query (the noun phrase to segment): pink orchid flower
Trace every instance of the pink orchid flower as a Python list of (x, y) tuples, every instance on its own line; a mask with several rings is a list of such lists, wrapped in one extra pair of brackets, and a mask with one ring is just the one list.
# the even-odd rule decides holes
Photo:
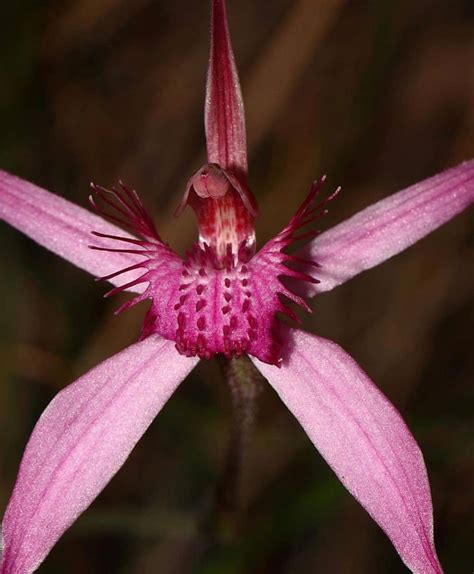
[[(247, 152), (242, 98), (227, 26), (225, 0), (213, 0), (210, 55), (205, 112), (208, 163), (190, 178), (178, 214), (189, 204), (198, 219), (199, 240), (183, 260), (162, 241), (136, 193), (123, 186), (110, 192), (94, 185), (93, 206), (108, 206), (110, 222), (15, 176), (0, 171), (0, 214), (3, 219), (45, 247), (83, 269), (116, 285), (112, 292), (130, 290), (139, 294), (124, 307), (147, 298), (152, 300), (140, 341), (92, 369), (57, 395), (40, 418), (27, 445), (3, 523), (3, 552), (0, 568), (2, 574), (33, 573), (64, 532), (91, 503), (119, 469), (151, 422), (199, 359), (222, 354), (229, 358), (247, 354), (273, 387), (350, 493), (358, 500), (389, 537), (404, 563), (414, 572), (422, 574), (443, 572), (434, 547), (432, 505), (426, 469), (420, 449), (399, 414), (358, 365), (335, 343), (287, 326), (276, 317), (279, 312), (294, 317), (288, 300), (307, 309), (305, 298), (327, 291), (405, 249), (465, 209), (474, 199), (474, 161), (468, 161), (378, 202), (309, 242), (296, 256), (284, 253), (302, 227), (322, 215), (328, 199), (315, 202), (322, 180), (312, 185), (309, 195), (286, 228), (257, 252), (254, 227), (258, 206), (247, 184)], [(94, 250), (89, 249), (92, 231), (96, 232)], [(115, 223), (126, 225), (131, 233), (122, 231)]]

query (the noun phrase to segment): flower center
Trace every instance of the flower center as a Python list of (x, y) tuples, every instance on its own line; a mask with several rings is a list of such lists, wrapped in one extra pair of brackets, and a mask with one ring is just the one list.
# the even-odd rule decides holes
[(200, 240), (183, 259), (170, 249), (161, 239), (137, 194), (124, 186), (110, 191), (93, 185), (94, 192), (113, 213), (105, 213), (91, 197), (91, 204), (109, 219), (128, 228), (134, 235), (117, 236), (94, 232), (96, 236), (118, 241), (122, 247), (91, 247), (100, 250), (127, 253), (137, 257), (137, 262), (104, 278), (109, 280), (128, 272), (143, 271), (138, 277), (109, 291), (108, 295), (144, 284), (148, 286), (136, 298), (124, 304), (119, 312), (146, 298), (152, 301), (142, 331), (142, 339), (155, 332), (175, 342), (177, 350), (185, 355), (209, 358), (219, 353), (229, 357), (248, 353), (267, 363), (280, 365), (283, 350), (278, 315), (283, 314), (294, 320), (298, 319), (289, 302), (310, 311), (304, 299), (293, 288), (300, 282), (318, 282), (305, 270), (317, 268), (318, 263), (287, 254), (286, 250), (293, 242), (312, 236), (314, 232), (299, 234), (302, 228), (318, 219), (326, 213), (325, 205), (336, 195), (338, 190), (317, 204), (316, 199), (324, 179), (313, 184), (307, 198), (285, 228), (255, 254), (255, 236), (253, 224), (256, 213), (252, 204), (253, 198), (235, 178), (214, 164), (209, 164), (194, 174), (189, 183), (179, 213), (189, 202), (198, 216)]
[(208, 163), (201, 168), (189, 179), (183, 199), (175, 214), (180, 215), (188, 203), (195, 212), (197, 218), (199, 231), (199, 243), (203, 249), (208, 245), (216, 255), (216, 262), (219, 267), (223, 267), (230, 247), (231, 254), (237, 256), (243, 241), (251, 254), (255, 253), (256, 240), (255, 236), (254, 221), (258, 213), (256, 202), (246, 183), (239, 178), (214, 163)]
[[(264, 336), (267, 329), (267, 318), (259, 317), (254, 285), (255, 278), (252, 273), (251, 263), (248, 263), (248, 253), (244, 249), (240, 249), (240, 257), (234, 257), (229, 250), (224, 262), (225, 266), (220, 269), (215, 269), (215, 255), (209, 248), (205, 250), (196, 244), (192, 251), (183, 262), (181, 273), (174, 298), (175, 303), (169, 311), (164, 312), (163, 303), (158, 297), (153, 298), (152, 306), (149, 313), (154, 317), (154, 329), (174, 339), (179, 353), (191, 356), (197, 355), (203, 358), (210, 358), (216, 353), (221, 353), (228, 357), (239, 356), (253, 348), (258, 338)], [(277, 350), (271, 341), (267, 341), (268, 351), (267, 360), (278, 360)]]

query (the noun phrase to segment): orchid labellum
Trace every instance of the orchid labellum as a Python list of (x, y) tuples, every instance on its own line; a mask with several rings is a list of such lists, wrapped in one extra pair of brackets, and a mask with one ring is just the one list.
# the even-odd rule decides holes
[[(300, 230), (323, 215), (328, 202), (338, 190), (320, 199), (324, 177), (311, 185), (309, 194), (285, 229), (257, 251), (254, 224), (259, 209), (247, 181), (247, 152), (243, 103), (228, 30), (224, 0), (213, 0), (210, 55), (205, 110), (207, 163), (189, 179), (177, 216), (188, 206), (195, 211), (200, 237), (183, 259), (162, 240), (136, 192), (123, 185), (110, 191), (94, 184), (91, 204), (99, 214), (92, 213), (17, 177), (0, 171), (0, 217), (45, 247), (88, 272), (114, 284), (110, 294), (125, 290), (137, 293), (124, 307), (148, 298), (152, 302), (138, 342), (93, 368), (58, 394), (41, 416), (27, 445), (12, 495), (3, 518), (1, 574), (26, 574), (35, 571), (62, 534), (92, 502), (126, 460), (132, 449), (171, 395), (199, 360), (220, 355), (232, 360), (246, 354), (273, 387), (343, 484), (383, 529), (409, 570), (421, 574), (438, 574), (443, 572), (434, 547), (432, 505), (426, 469), (419, 447), (397, 411), (362, 370), (337, 344), (289, 326), (280, 314), (295, 318), (292, 303), (309, 311), (307, 298), (336, 286), (400, 252), (463, 211), (474, 200), (474, 161), (468, 161), (384, 199), (317, 237)], [(287, 253), (294, 240), (310, 237), (307, 245), (294, 253)]]

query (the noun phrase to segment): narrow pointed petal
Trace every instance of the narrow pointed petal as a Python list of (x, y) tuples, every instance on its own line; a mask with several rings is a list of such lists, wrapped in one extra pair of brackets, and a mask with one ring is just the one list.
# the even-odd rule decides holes
[(208, 157), (209, 163), (216, 163), (222, 168), (238, 176), (245, 175), (247, 171), (247, 152), (244, 109), (241, 91), (228, 28), (225, 0), (212, 0), (211, 33), (211, 47), (207, 81), (207, 88), (205, 110), (205, 121)]
[(3, 526), (3, 553), (0, 569), (1, 574), (28, 574), (36, 569), (63, 533), (92, 502), (122, 465), (137, 442), (179, 384), (196, 364), (197, 360), (183, 357), (177, 353), (172, 342), (162, 339), (155, 335), (130, 347), (94, 368), (58, 394), (43, 413), (34, 430), (25, 451), (14, 490), (4, 517)]
[(318, 285), (308, 288), (312, 294), (329, 290), (345, 282), (361, 272), (371, 268), (399, 253), (454, 217), (474, 202), (474, 160), (470, 160), (390, 196), (369, 207), (319, 236), (303, 249), (302, 255), (318, 262), (322, 266), (317, 275), (320, 281)]
[(288, 357), (279, 369), (252, 359), (302, 426), (313, 443), (351, 494), (358, 500), (389, 537), (405, 564), (416, 574), (440, 574), (442, 569), (437, 557), (433, 540), (432, 504), (426, 470), (420, 449), (397, 411), (349, 355), (334, 343), (299, 331), (289, 335)]
[[(111, 235), (119, 235), (123, 237), (132, 237), (119, 228), (107, 222), (93, 213), (31, 183), (0, 170), (0, 219), (5, 221), (38, 243), (77, 266), (98, 277), (104, 276), (139, 262), (144, 258), (134, 254), (92, 250), (88, 247), (93, 244), (99, 247), (107, 247), (111, 243), (106, 239), (94, 236), (90, 232), (96, 231)], [(131, 272), (119, 277), (114, 284), (122, 284), (138, 276), (140, 272)], [(134, 289), (140, 292), (142, 288)]]

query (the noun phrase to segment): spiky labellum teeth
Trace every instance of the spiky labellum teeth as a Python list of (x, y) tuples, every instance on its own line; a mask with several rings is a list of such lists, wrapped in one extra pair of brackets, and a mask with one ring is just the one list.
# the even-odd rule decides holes
[[(285, 253), (285, 249), (298, 238), (297, 234), (301, 227), (316, 220), (325, 214), (325, 206), (336, 193), (316, 204), (316, 198), (322, 184), (322, 180), (314, 183), (307, 198), (288, 225), (255, 255), (254, 236), (243, 234), (244, 238), (237, 246), (220, 236), (221, 250), (203, 240), (194, 246), (183, 260), (163, 243), (137, 195), (123, 186), (118, 190), (109, 191), (102, 188), (93, 188), (96, 194), (105, 201), (113, 213), (104, 213), (107, 217), (128, 227), (139, 238), (112, 236), (96, 233), (99, 237), (111, 239), (124, 247), (110, 247), (110, 251), (132, 252), (143, 257), (143, 261), (105, 277), (109, 279), (143, 268), (143, 274), (122, 286), (112, 289), (111, 294), (141, 283), (148, 284), (146, 291), (121, 307), (122, 311), (145, 298), (152, 302), (142, 330), (142, 339), (155, 332), (176, 342), (176, 348), (184, 355), (208, 358), (220, 353), (230, 357), (248, 353), (267, 363), (279, 365), (282, 358), (282, 343), (279, 335), (280, 325), (277, 315), (282, 314), (294, 320), (298, 318), (288, 301), (310, 312), (304, 299), (295, 293), (294, 284), (318, 281), (311, 274), (317, 264)], [(219, 195), (226, 184), (221, 172), (205, 172), (214, 174), (203, 183), (201, 170), (198, 175), (203, 186), (199, 193)], [(236, 191), (232, 187), (217, 200), (222, 201)], [(215, 200), (200, 197), (193, 191), (200, 201)], [(134, 250), (127, 248), (132, 242)], [(93, 200), (95, 208), (102, 211)]]
[[(152, 271), (150, 278), (150, 285), (144, 296), (153, 299), (147, 324), (153, 324), (153, 329), (168, 338), (175, 340), (178, 351), (185, 355), (209, 358), (219, 353), (229, 357), (250, 353), (269, 363), (277, 364), (280, 360), (280, 344), (276, 336), (276, 301), (267, 304), (274, 295), (264, 285), (265, 279), (253, 265), (252, 261), (242, 260), (229, 252), (223, 268), (216, 268), (213, 251), (196, 245), (182, 263), (180, 275), (171, 277), (165, 290), (156, 280)], [(240, 248), (240, 253), (246, 252)], [(168, 291), (171, 280), (172, 286)]]

